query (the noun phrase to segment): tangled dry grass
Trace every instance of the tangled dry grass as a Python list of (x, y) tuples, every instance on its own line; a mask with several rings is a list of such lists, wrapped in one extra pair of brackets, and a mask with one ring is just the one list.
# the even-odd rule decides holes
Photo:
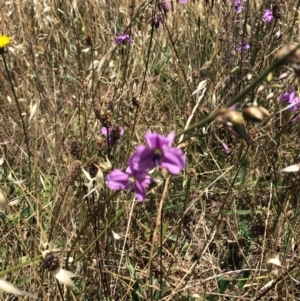
[[(242, 13), (234, 12), (232, 1), (169, 1), (168, 13), (161, 0), (133, 1), (118, 1), (4, 0), (0, 13), (1, 33), (12, 37), (12, 42), (6, 47), (4, 57), (9, 70), (8, 74), (1, 59), (0, 104), (0, 192), (8, 203), (0, 216), (0, 277), (37, 296), (39, 300), (290, 300), (299, 300), (299, 173), (281, 174), (279, 169), (299, 162), (299, 121), (293, 122), (298, 113), (287, 110), (279, 112), (285, 105), (278, 99), (293, 86), (299, 90), (298, 79), (290, 63), (283, 62), (238, 100), (238, 106), (256, 102), (268, 111), (270, 116), (259, 122), (247, 122), (245, 140), (234, 136), (228, 127), (216, 121), (202, 122), (223, 108), (274, 63), (276, 55), (283, 45), (299, 44), (299, 1), (286, 0), (268, 1), (245, 1)], [(177, 144), (185, 152), (187, 163), (183, 172), (166, 180), (163, 174), (157, 174), (156, 184), (150, 187), (144, 202), (136, 202), (131, 192), (113, 192), (107, 188), (103, 177), (109, 172), (108, 160), (114, 168), (125, 169), (127, 160), (137, 145), (144, 143), (144, 135), (147, 129), (166, 135), (173, 129), (177, 134)], [(67, 288), (55, 279), (54, 271), (60, 267), (76, 273), (75, 287)], [(277, 6), (278, 18), (269, 23), (263, 21), (263, 10)], [(102, 126), (114, 128), (115, 146), (110, 146), (108, 137), (101, 134)], [(127, 33), (135, 43), (115, 43), (116, 35)], [(240, 42), (250, 42), (250, 49), (236, 50)], [(2, 293), (0, 300), (17, 300), (15, 296)], [(43, 259), (42, 252), (50, 250), (50, 255)], [(197, 124), (188, 130), (181, 136), (181, 130)], [(119, 127), (124, 128), (124, 135), (120, 136)], [(225, 151), (224, 142), (231, 151)]]

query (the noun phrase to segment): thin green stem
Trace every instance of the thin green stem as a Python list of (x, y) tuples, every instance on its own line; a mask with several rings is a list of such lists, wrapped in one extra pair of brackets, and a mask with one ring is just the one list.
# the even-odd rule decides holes
[[(272, 64), (261, 73), (261, 75), (256, 78), (246, 87), (237, 95), (228, 102), (225, 106), (227, 108), (238, 102), (240, 100), (244, 98), (251, 90), (255, 88), (257, 84), (261, 82), (269, 73), (279, 66), (285, 62), (287, 58), (300, 48), (300, 44), (297, 47), (289, 52), (281, 58), (280, 59), (276, 59)], [(207, 124), (211, 122), (219, 115), (219, 111), (214, 112), (214, 113), (198, 122), (194, 124), (188, 128), (180, 132), (176, 135), (176, 138), (180, 137), (180, 136), (189, 132), (199, 127), (202, 127)]]

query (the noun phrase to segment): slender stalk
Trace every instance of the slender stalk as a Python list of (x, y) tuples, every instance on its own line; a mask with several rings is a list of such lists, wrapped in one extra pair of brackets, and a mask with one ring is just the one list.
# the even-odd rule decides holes
[(24, 119), (22, 115), (21, 109), (18, 98), (16, 94), (14, 86), (12, 80), (6, 61), (3, 51), (0, 51), (0, 54), (2, 57), (7, 75), (10, 83), (12, 92), (14, 97), (15, 104), (16, 104), (19, 115), (21, 119), (23, 131), (25, 139), (26, 148), (27, 148), (28, 159), (29, 173), (31, 177), (31, 154), (29, 146), (29, 140), (26, 128)]
[[(255, 88), (257, 84), (261, 82), (269, 73), (279, 66), (285, 62), (287, 58), (297, 51), (300, 47), (300, 45), (299, 45), (294, 49), (292, 50), (281, 58), (280, 59), (276, 59), (273, 63), (261, 73), (261, 75), (256, 78), (246, 87), (237, 95), (230, 100), (225, 106), (227, 108), (238, 102), (240, 100), (244, 98), (249, 92)], [(216, 111), (216, 112), (198, 122), (194, 124), (188, 128), (178, 133), (177, 132), (176, 138), (180, 137), (180, 136), (189, 132), (199, 127), (202, 127), (207, 124), (211, 122), (219, 115), (219, 111)]]

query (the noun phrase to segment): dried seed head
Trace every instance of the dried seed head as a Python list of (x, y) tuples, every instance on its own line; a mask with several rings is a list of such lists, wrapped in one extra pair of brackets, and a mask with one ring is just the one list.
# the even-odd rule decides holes
[(81, 150), (81, 148), (80, 144), (77, 139), (74, 139), (70, 142), (69, 149), (70, 154), (77, 158), (79, 158)]
[(100, 153), (105, 149), (106, 145), (106, 142), (104, 138), (97, 138), (96, 143), (96, 147), (99, 153), (100, 151)]
[(281, 17), (280, 5), (278, 5), (280, 4), (276, 1), (273, 2), (272, 10), (272, 14), (274, 19), (280, 19)]
[(65, 180), (65, 184), (68, 186), (74, 184), (74, 183), (79, 175), (81, 171), (81, 161), (77, 160), (73, 161), (68, 171), (68, 172), (67, 176)]
[(93, 161), (91, 162), (87, 165), (87, 170), (88, 170), (91, 177), (94, 178), (96, 175), (98, 171), (97, 162)]
[(120, 132), (120, 128), (118, 127), (113, 127), (110, 133), (110, 139), (111, 139), (113, 143), (115, 143), (119, 140), (121, 135)]
[(132, 100), (132, 105), (138, 108), (139, 108), (140, 105), (139, 102), (136, 97), (133, 97)]
[(59, 269), (60, 268), (60, 264), (58, 256), (56, 255), (52, 252), (47, 250), (43, 252), (43, 264), (44, 268), (50, 271), (54, 271)]
[(101, 123), (103, 127), (110, 128), (111, 126), (111, 111), (106, 109), (102, 109), (99, 107), (94, 107), (94, 112), (97, 119), (100, 120)]
[(195, 169), (193, 168), (188, 168), (188, 170), (187, 171), (189, 176), (192, 177), (196, 176), (197, 173)]

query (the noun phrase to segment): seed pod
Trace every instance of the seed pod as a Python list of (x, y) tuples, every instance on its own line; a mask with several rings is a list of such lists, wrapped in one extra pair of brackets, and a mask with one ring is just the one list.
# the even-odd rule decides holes
[(44, 252), (43, 253), (43, 264), (44, 268), (50, 271), (54, 271), (59, 269), (60, 268), (60, 264), (58, 256), (56, 255), (52, 252), (48, 250)]
[(69, 149), (70, 154), (77, 158), (79, 158), (81, 150), (81, 148), (80, 144), (77, 139), (74, 139), (70, 142)]
[(106, 109), (102, 109), (98, 106), (95, 106), (94, 108), (94, 112), (97, 119), (100, 120), (101, 123), (103, 127), (110, 128), (111, 126), (111, 111)]
[(65, 180), (65, 184), (68, 186), (72, 185), (75, 182), (81, 171), (81, 161), (77, 160), (76, 160), (74, 161), (73, 161), (68, 171), (68, 172), (67, 176)]
[(273, 4), (272, 10), (272, 14), (274, 18), (275, 20), (276, 18), (276, 20), (281, 18), (281, 12), (279, 3), (276, 1), (274, 1)]

